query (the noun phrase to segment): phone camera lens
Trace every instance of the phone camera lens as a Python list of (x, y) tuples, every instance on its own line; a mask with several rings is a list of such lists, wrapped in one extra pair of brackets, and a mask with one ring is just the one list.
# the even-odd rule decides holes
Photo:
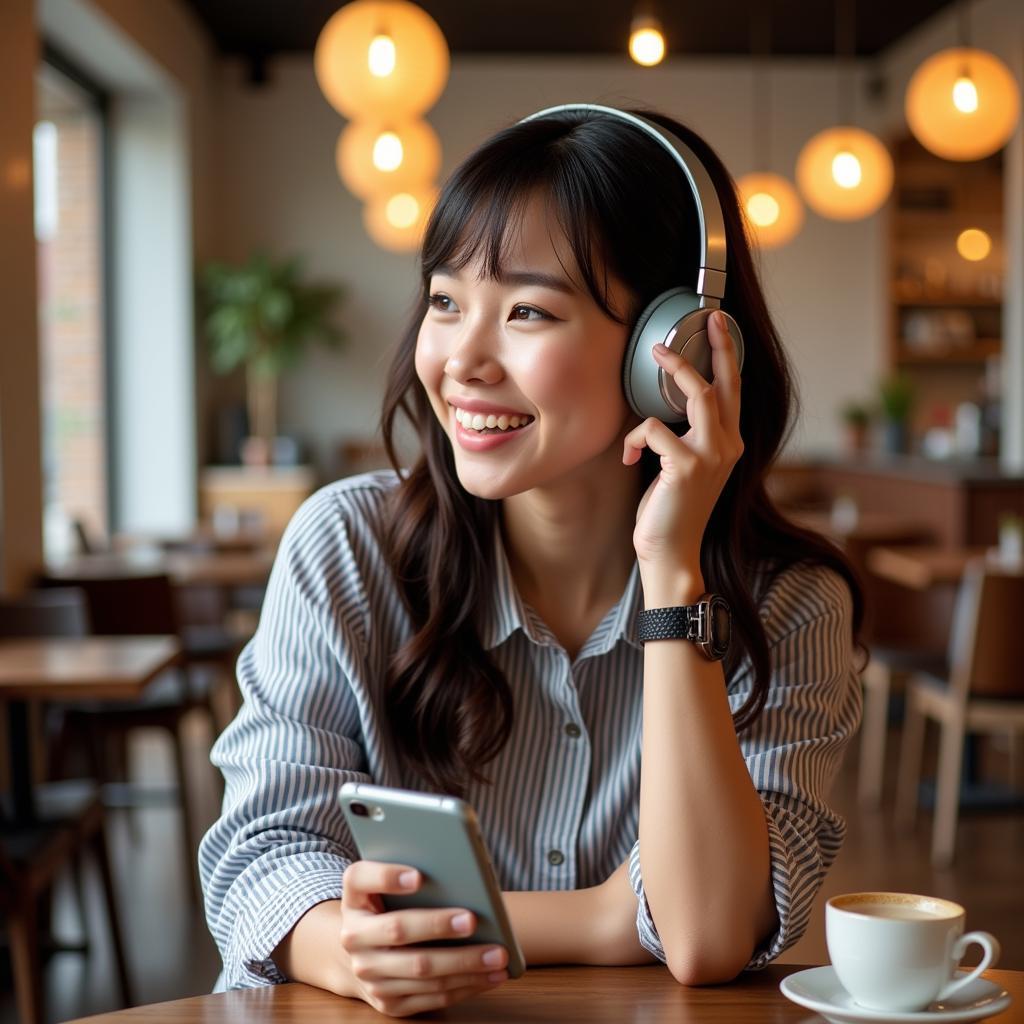
[(369, 813), (366, 806), (360, 802), (354, 801), (350, 803), (350, 809), (353, 815), (363, 817), (367, 817)]

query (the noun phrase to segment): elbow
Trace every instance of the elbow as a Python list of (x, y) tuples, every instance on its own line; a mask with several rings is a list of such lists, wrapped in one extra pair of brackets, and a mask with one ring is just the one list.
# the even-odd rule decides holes
[(744, 950), (725, 950), (716, 952), (710, 951), (706, 948), (685, 948), (672, 950), (666, 949), (666, 965), (675, 980), (681, 985), (691, 987), (709, 986), (727, 983), (736, 979), (750, 959), (751, 952)]

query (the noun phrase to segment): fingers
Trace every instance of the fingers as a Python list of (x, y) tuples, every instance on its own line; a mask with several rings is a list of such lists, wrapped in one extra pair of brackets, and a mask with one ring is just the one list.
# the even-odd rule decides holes
[(419, 872), (408, 866), (360, 860), (352, 863), (345, 871), (343, 877), (343, 904), (348, 908), (377, 911), (378, 906), (373, 897), (379, 894), (408, 894), (419, 889), (420, 879)]
[(367, 919), (359, 919), (359, 924), (352, 934), (343, 934), (343, 945), (351, 952), (372, 948), (402, 946), (448, 939), (465, 938), (473, 933), (477, 924), (474, 915), (468, 911), (453, 908), (440, 910), (428, 909), (407, 909), (376, 914)]
[(445, 977), (473, 975), (478, 982), (487, 976), (505, 971), (509, 957), (503, 947), (477, 945), (457, 948), (422, 947), (411, 949), (382, 949), (352, 954), (352, 971), (363, 982), (400, 979), (419, 982), (422, 989), (424, 982), (432, 982)]
[(721, 422), (725, 430), (739, 429), (740, 398), (741, 392), (740, 373), (735, 344), (728, 330), (726, 318), (719, 311), (709, 318), (709, 330), (708, 334), (712, 352), (713, 386), (716, 392)]
[(493, 983), (480, 986), (476, 986), (433, 993), (414, 995), (406, 997), (398, 996), (367, 997), (371, 1006), (383, 1013), (395, 1017), (404, 1017), (445, 1008), (479, 994), (493, 987)]
[(671, 375), (675, 383), (687, 398), (686, 409), (686, 417), (694, 431), (695, 439), (706, 440), (720, 425), (715, 388), (682, 356), (661, 344), (653, 346), (652, 353), (657, 363)]
[(689, 468), (695, 460), (695, 452), (665, 424), (654, 417), (650, 417), (627, 434), (624, 439), (623, 464), (634, 465), (640, 457), (642, 450), (646, 447), (663, 457), (662, 468), (666, 468), (665, 457), (669, 457), (682, 468)]

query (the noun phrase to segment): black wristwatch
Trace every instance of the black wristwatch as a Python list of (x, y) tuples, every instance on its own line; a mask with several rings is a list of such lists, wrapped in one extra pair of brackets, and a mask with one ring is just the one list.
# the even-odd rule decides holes
[(725, 599), (718, 594), (706, 593), (693, 605), (651, 609), (640, 612), (637, 617), (638, 638), (641, 642), (669, 639), (685, 639), (693, 642), (704, 657), (711, 661), (721, 660), (728, 652), (731, 635), (731, 612)]

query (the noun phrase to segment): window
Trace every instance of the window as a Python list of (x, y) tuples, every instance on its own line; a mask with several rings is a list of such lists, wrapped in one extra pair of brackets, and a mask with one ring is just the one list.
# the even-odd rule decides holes
[(40, 66), (37, 77), (37, 118), (34, 135), (35, 219), (38, 275), (44, 506), (44, 540), (46, 557), (51, 560), (70, 550), (78, 528), (88, 537), (103, 541), (109, 533), (109, 469), (106, 414), (107, 354), (105, 319), (104, 156), (105, 105), (101, 94), (49, 59)]

